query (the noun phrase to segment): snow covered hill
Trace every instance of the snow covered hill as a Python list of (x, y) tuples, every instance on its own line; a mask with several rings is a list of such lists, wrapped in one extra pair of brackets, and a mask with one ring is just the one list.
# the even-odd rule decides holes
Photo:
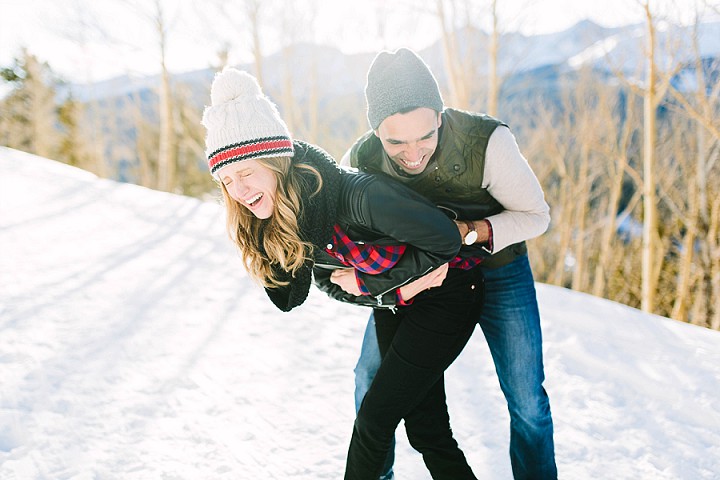
[[(218, 205), (101, 179), (53, 161), (0, 147), (0, 479), (341, 479), (353, 418), (353, 369), (367, 315), (366, 310), (337, 303), (314, 290), (307, 304), (288, 314), (279, 313), (245, 274), (240, 259), (225, 235), (222, 211)], [(547, 382), (556, 428), (557, 461), (562, 479), (720, 479), (720, 333), (649, 315), (615, 303), (547, 285), (538, 285), (544, 329)], [(508, 417), (485, 343), (479, 330), (448, 374), (448, 397), (458, 439), (479, 478), (511, 479), (508, 455)], [(401, 430), (397, 466), (398, 479), (429, 479), (419, 456), (410, 449)]]

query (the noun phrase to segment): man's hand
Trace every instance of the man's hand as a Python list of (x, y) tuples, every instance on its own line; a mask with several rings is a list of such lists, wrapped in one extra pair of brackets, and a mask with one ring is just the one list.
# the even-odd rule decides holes
[(330, 277), (330, 281), (338, 286), (347, 293), (356, 296), (361, 296), (362, 294), (356, 280), (355, 272), (355, 268), (344, 268), (342, 269), (337, 269), (333, 271)]
[(443, 282), (447, 274), (449, 265), (446, 263), (429, 273), (400, 288), (400, 293), (403, 300), (408, 301), (419, 293), (425, 290), (442, 285)]

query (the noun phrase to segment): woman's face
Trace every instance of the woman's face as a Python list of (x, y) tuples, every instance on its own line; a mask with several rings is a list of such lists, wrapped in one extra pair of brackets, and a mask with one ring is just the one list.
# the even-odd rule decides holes
[(273, 215), (277, 186), (276, 176), (273, 171), (258, 161), (251, 159), (230, 163), (218, 171), (218, 175), (231, 197), (241, 205), (246, 208), (259, 219), (266, 219)]

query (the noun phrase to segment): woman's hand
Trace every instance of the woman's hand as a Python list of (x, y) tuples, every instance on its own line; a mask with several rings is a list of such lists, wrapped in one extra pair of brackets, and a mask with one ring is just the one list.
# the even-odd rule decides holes
[(330, 277), (330, 281), (340, 287), (344, 291), (349, 294), (357, 296), (361, 296), (362, 294), (358, 285), (354, 268), (345, 268), (343, 269), (337, 269), (333, 271)]
[(449, 265), (446, 263), (429, 273), (400, 288), (400, 293), (403, 300), (408, 301), (419, 293), (425, 290), (442, 285), (448, 271)]

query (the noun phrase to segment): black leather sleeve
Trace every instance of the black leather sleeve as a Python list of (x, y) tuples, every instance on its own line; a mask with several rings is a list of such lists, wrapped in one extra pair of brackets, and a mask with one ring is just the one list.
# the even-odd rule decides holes
[(346, 194), (342, 198), (339, 211), (348, 213), (348, 234), (354, 241), (363, 240), (357, 236), (362, 234), (363, 230), (373, 233), (394, 244), (406, 244), (406, 250), (396, 265), (392, 268), (376, 275), (361, 273), (359, 274), (373, 297), (378, 297), (420, 277), (452, 259), (457, 255), (461, 245), (461, 240), (458, 228), (448, 216), (422, 196), (398, 182), (379, 175), (375, 176), (360, 174), (352, 178)]

